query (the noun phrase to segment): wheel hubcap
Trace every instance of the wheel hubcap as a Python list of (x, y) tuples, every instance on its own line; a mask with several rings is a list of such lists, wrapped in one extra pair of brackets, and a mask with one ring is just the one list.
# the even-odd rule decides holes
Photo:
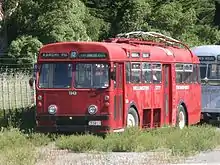
[(127, 123), (127, 127), (131, 127), (135, 126), (135, 118), (132, 116), (134, 115), (128, 114)]
[(180, 112), (179, 115), (179, 128), (182, 129), (185, 127), (185, 116), (183, 112)]

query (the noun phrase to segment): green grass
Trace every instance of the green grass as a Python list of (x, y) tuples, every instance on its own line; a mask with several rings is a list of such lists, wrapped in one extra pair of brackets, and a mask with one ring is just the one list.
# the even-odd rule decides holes
[(39, 147), (45, 146), (51, 142), (55, 140), (56, 146), (61, 149), (67, 149), (76, 152), (139, 152), (156, 151), (158, 152), (163, 151), (163, 155), (171, 155), (171, 157), (182, 157), (197, 153), (198, 152), (216, 148), (220, 145), (220, 132), (217, 131), (215, 127), (207, 126), (195, 126), (180, 130), (176, 128), (164, 128), (148, 131), (133, 128), (129, 129), (122, 133), (112, 133), (108, 134), (105, 138), (99, 136), (91, 135), (71, 135), (67, 136), (63, 135), (59, 136), (53, 135), (47, 135), (33, 132), (29, 133), (23, 133), (17, 129), (12, 128), (4, 129), (0, 130), (0, 164), (9, 165), (20, 165), (27, 164), (31, 165), (36, 163), (37, 159), (40, 159)]
[(3, 129), (0, 133), (0, 149), (1, 147), (0, 154), (0, 164), (9, 165), (22, 165), (26, 164), (33, 165), (35, 164), (39, 156), (39, 154), (37, 151), (37, 147), (45, 145), (47, 145), (51, 140), (48, 136), (41, 134), (24, 134), (20, 131), (17, 129), (12, 128), (8, 129)]
[(35, 146), (37, 147), (44, 146), (48, 145), (51, 141), (53, 141), (55, 137), (53, 136), (43, 134), (39, 133), (33, 133), (29, 134), (26, 134), (26, 139), (30, 142)]
[(145, 131), (137, 129), (127, 129), (124, 133), (120, 133), (108, 134), (105, 139), (101, 137), (89, 135), (71, 136), (62, 136), (56, 140), (56, 146), (61, 149), (68, 149), (75, 152), (102, 151), (107, 152), (141, 152), (152, 151), (160, 149), (165, 149), (170, 152), (171, 151), (172, 155), (184, 156), (188, 156), (195, 153), (212, 149), (220, 145), (220, 132), (216, 131), (216, 127), (206, 126), (194, 126), (181, 130), (174, 128), (166, 128), (158, 129), (150, 131)]
[(33, 144), (28, 141), (22, 133), (15, 129), (9, 131), (7, 130), (1, 131), (0, 136), (0, 148), (1, 148), (0, 152), (0, 156), (1, 164), (9, 165), (13, 165), (15, 164), (20, 165), (25, 164), (29, 164), (31, 165), (35, 163), (37, 156), (36, 151)]

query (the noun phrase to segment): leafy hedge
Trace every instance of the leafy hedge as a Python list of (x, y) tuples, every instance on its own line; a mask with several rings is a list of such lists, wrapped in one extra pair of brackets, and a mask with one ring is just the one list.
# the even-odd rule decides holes
[(30, 131), (32, 132), (35, 126), (35, 115), (36, 107), (28, 107), (26, 108), (19, 109), (7, 110), (0, 110), (0, 127), (10, 127), (17, 128), (25, 132)]

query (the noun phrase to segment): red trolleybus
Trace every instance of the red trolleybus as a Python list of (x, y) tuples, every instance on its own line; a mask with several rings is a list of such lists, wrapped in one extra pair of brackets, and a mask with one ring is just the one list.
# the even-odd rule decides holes
[[(201, 89), (199, 71), (198, 65), (199, 61), (198, 57), (194, 56), (188, 48), (181, 42), (159, 33), (151, 32), (130, 32), (132, 33), (120, 34), (115, 38), (100, 42), (62, 42), (45, 45), (40, 49), (37, 64), (38, 67), (36, 77), (36, 99), (37, 109), (36, 114), (37, 130), (43, 132), (55, 132), (59, 131), (84, 132), (86, 131), (95, 133), (114, 132), (123, 131), (126, 127), (133, 126), (137, 126), (141, 128), (151, 128), (160, 127), (166, 125), (177, 126), (181, 128), (187, 125), (198, 123), (200, 121), (201, 105)], [(150, 37), (157, 40), (147, 40), (140, 37), (141, 36)]]

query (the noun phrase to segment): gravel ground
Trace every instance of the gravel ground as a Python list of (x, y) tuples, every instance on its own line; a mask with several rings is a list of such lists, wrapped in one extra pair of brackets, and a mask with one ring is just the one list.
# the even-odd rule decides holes
[(215, 149), (215, 150), (207, 152), (203, 152), (195, 156), (187, 158), (188, 159), (184, 162), (188, 164), (191, 163), (195, 163), (210, 164), (220, 164), (220, 149)]
[(37, 165), (142, 165), (175, 164), (212, 164), (220, 164), (220, 148), (213, 151), (207, 152), (203, 152), (199, 154), (192, 157), (187, 158), (187, 159), (172, 157), (167, 150), (162, 150), (154, 152), (138, 153), (132, 153), (134, 152), (126, 153), (119, 152), (117, 153), (77, 153), (69, 152), (66, 150), (60, 150), (56, 149), (54, 144), (50, 144), (50, 145), (43, 148), (39, 148), (40, 156), (38, 160)]
[[(116, 152), (118, 153), (76, 153), (70, 152), (66, 150), (58, 150), (53, 142), (50, 145), (39, 149), (40, 156), (36, 165), (156, 165), (161, 164), (159, 165), (168, 164), (187, 164), (216, 165), (220, 165), (220, 148), (213, 150), (214, 151), (203, 152), (197, 155), (183, 159), (183, 158), (172, 157), (168, 150), (160, 150), (155, 152), (137, 153), (132, 152), (128, 153)], [(216, 129), (220, 132), (220, 127)]]
[[(181, 165), (191, 164), (194, 165), (220, 165), (220, 147), (212, 151), (202, 152), (200, 154), (190, 157), (186, 158), (182, 158), (172, 157), (168, 150), (164, 150), (154, 152), (138, 153), (132, 152), (126, 153), (122, 152), (112, 153), (74, 153), (67, 150), (60, 150), (56, 148), (54, 142), (48, 146), (39, 149), (40, 156), (36, 164), (37, 165), (159, 165), (157, 164), (163, 165), (167, 164), (172, 165), (176, 164)], [(219, 131), (220, 131), (220, 128), (215, 128)]]
[(66, 150), (59, 150), (55, 148), (54, 144), (50, 144), (49, 146), (43, 148), (39, 148), (40, 154), (39, 161), (38, 159), (37, 165), (132, 165), (151, 165), (166, 164), (170, 162), (170, 161), (174, 162), (178, 162), (180, 159), (175, 158), (171, 157), (171, 156), (167, 150), (166, 152), (162, 150), (154, 152), (140, 153), (136, 153), (132, 152), (126, 153), (121, 152), (113, 153), (77, 153), (69, 152)]

